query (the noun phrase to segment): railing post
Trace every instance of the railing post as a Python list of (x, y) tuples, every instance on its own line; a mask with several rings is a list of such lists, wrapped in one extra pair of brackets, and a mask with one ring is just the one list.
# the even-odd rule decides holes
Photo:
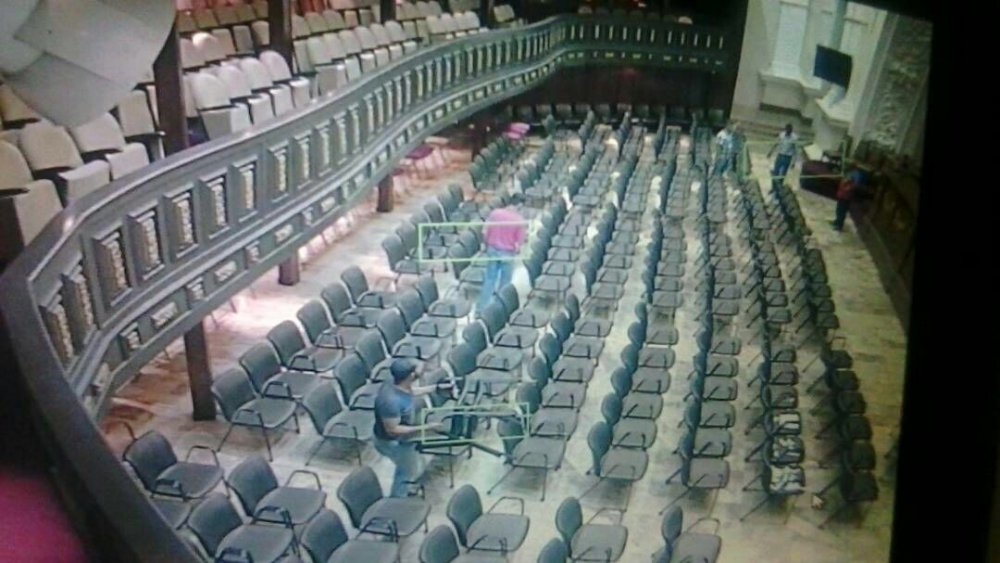
[(212, 377), (209, 361), (208, 345), (203, 320), (184, 334), (185, 351), (190, 391), (193, 409), (193, 419), (197, 421), (214, 420), (216, 416), (215, 404), (211, 393)]
[(164, 152), (168, 155), (184, 150), (189, 146), (189, 141), (186, 116), (186, 110), (182, 93), (182, 75), (179, 44), (175, 21), (163, 46), (153, 65), (159, 126), (164, 133)]
[(269, 48), (282, 55), (286, 60), (290, 68), (293, 68), (292, 49), (293, 36), (291, 25), (291, 0), (269, 0), (268, 5), (268, 18), (270, 30), (270, 43)]
[(391, 212), (394, 208), (394, 200), (393, 177), (390, 173), (380, 181), (378, 185), (378, 201), (376, 210), (379, 212)]
[(297, 251), (279, 265), (279, 276), (278, 280), (280, 285), (293, 286), (300, 282), (301, 274), (301, 269), (299, 255)]

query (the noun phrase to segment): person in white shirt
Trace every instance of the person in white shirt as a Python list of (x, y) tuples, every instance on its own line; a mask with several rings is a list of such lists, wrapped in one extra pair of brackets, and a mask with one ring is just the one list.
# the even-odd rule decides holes
[(778, 140), (772, 147), (768, 154), (769, 159), (777, 151), (777, 156), (775, 159), (772, 174), (773, 179), (783, 183), (788, 171), (795, 162), (798, 151), (798, 137), (793, 131), (793, 125), (787, 124), (782, 132), (778, 134)]
[(736, 150), (736, 135), (737, 131), (735, 123), (730, 122), (727, 126), (718, 132), (715, 139), (717, 150), (715, 168), (715, 174), (720, 175), (724, 174), (730, 167), (734, 165)]

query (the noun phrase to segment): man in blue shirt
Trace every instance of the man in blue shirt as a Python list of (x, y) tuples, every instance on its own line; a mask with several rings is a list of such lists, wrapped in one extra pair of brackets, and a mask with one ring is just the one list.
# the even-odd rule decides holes
[(374, 428), (374, 448), (394, 462), (396, 467), (392, 486), (390, 492), (391, 497), (409, 497), (409, 485), (413, 484), (420, 478), (424, 469), (422, 459), (412, 438), (423, 431), (439, 431), (444, 429), (444, 425), (439, 423), (419, 426), (415, 424), (417, 399), (443, 386), (415, 386), (420, 374), (419, 363), (409, 359), (397, 359), (389, 366), (393, 381), (385, 381), (374, 402), (375, 423)]

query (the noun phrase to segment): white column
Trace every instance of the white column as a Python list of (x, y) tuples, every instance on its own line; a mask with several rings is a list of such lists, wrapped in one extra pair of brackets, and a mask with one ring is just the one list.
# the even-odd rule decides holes
[(779, 17), (774, 50), (768, 73), (776, 76), (798, 80), (801, 76), (800, 61), (805, 37), (809, 11), (809, 0), (781, 0), (779, 6)]

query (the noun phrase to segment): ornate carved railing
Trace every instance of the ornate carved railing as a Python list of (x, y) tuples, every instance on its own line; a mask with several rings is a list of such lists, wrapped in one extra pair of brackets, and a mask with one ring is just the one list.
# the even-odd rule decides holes
[(93, 421), (99, 418), (112, 391), (164, 348), (225, 301), (287, 257), (365, 197), (398, 161), (433, 132), (502, 100), (528, 90), (560, 68), (585, 64), (626, 64), (732, 72), (739, 45), (728, 45), (725, 33), (711, 28), (634, 19), (563, 16), (521, 28), (483, 33), (427, 48), (367, 75), (344, 91), (262, 126), (179, 153), (73, 203), (44, 230), (0, 277), (0, 309), (36, 410), (70, 467), (106, 513), (120, 515), (123, 536), (132, 546), (151, 541), (153, 511), (133, 487), (105, 447)]

